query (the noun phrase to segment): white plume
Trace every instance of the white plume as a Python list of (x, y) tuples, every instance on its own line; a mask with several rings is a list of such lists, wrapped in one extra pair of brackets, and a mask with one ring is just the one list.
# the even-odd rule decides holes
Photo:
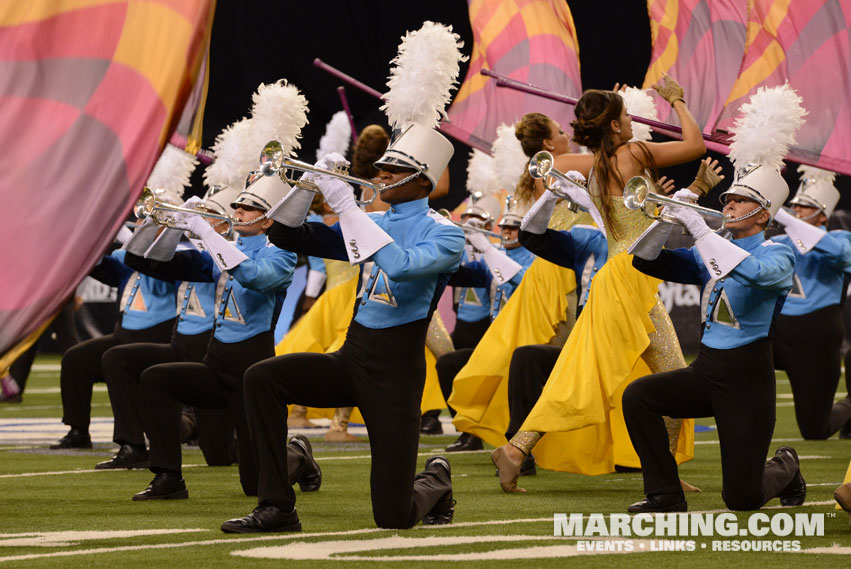
[(255, 162), (259, 161), (260, 154), (264, 146), (271, 140), (277, 140), (281, 145), (286, 155), (292, 155), (294, 151), (300, 148), (299, 138), (302, 129), (307, 123), (307, 99), (293, 86), (282, 79), (272, 84), (261, 84), (253, 95), (252, 118), (252, 123), (250, 143), (255, 152)]
[(467, 169), (467, 176), (466, 187), (470, 194), (479, 194), (484, 195), (496, 193), (500, 188), (500, 182), (496, 175), (494, 158), (477, 149), (473, 149), (470, 154)]
[(252, 119), (243, 118), (224, 129), (218, 135), (212, 148), (214, 155), (214, 162), (204, 171), (204, 182), (209, 188), (216, 185), (224, 186), (241, 190), (249, 173), (257, 168), (260, 152), (254, 148), (251, 142)]
[(451, 27), (427, 21), (419, 30), (406, 33), (399, 47), (397, 56), (391, 61), (392, 67), (387, 84), (390, 90), (384, 94), (385, 104), (380, 108), (386, 112), (391, 128), (401, 128), (413, 123), (434, 128), (446, 114), (445, 109), (451, 100), (450, 92), (456, 86), (459, 73), (459, 62), (467, 59), (460, 53), (463, 45), (458, 34), (454, 34)]
[(169, 143), (165, 148), (154, 167), (147, 181), (147, 186), (153, 190), (161, 190), (176, 194), (178, 197), (182, 197), (184, 191), (190, 184), (190, 177), (195, 168), (199, 163), (195, 156)]
[(328, 154), (335, 152), (345, 156), (348, 149), (351, 138), (351, 126), (345, 111), (338, 111), (332, 117), (326, 126), (325, 134), (321, 137), (316, 154), (317, 161)]
[(802, 100), (788, 84), (775, 87), (760, 87), (747, 103), (740, 107), (741, 114), (730, 129), (733, 134), (729, 156), (737, 170), (750, 164), (759, 164), (779, 170), (789, 149), (796, 142), (795, 133), (804, 122), (803, 117), (808, 113), (801, 105)]
[(802, 181), (805, 180), (809, 183), (820, 185), (826, 184), (832, 186), (834, 183), (837, 174), (834, 172), (811, 166), (805, 165), (800, 165), (797, 170), (799, 174), (801, 174)]
[[(623, 91), (619, 91), (622, 97), (628, 114), (635, 116), (653, 120), (658, 120), (657, 110), (653, 99), (646, 89), (644, 90), (633, 87), (626, 87)], [(651, 128), (647, 125), (633, 121), (632, 123), (633, 137), (630, 141), (641, 141), (646, 142), (651, 140)]]
[(499, 186), (513, 194), (522, 175), (528, 167), (529, 159), (524, 153), (520, 142), (515, 135), (515, 128), (511, 125), (501, 124), (497, 129), (497, 136), (492, 145), (493, 161)]

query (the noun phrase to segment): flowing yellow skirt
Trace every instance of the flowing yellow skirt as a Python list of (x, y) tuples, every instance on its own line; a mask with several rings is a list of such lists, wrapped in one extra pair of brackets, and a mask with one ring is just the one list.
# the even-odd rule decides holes
[[(357, 273), (355, 276), (324, 292), (306, 314), (293, 326), (276, 347), (276, 355), (307, 352), (320, 353), (328, 353), (338, 350), (344, 342), (353, 312), (358, 280)], [(436, 359), (429, 349), (425, 350), (427, 374), (421, 407), (423, 411), (431, 409), (443, 409), (446, 405), (440, 389), (435, 366)], [(307, 418), (332, 418), (335, 409), (308, 408)], [(363, 423), (363, 418), (356, 407), (350, 418), (350, 422)]]
[[(626, 430), (620, 405), (622, 392), (630, 382), (651, 372), (641, 357), (650, 342), (649, 336), (655, 329), (648, 313), (657, 302), (656, 294), (661, 281), (643, 274), (633, 268), (631, 255), (622, 252), (607, 262), (594, 279), (588, 301), (565, 345), (539, 400), (522, 426), (522, 430), (547, 433), (534, 449), (537, 463), (544, 468), (592, 475), (613, 472), (615, 464), (632, 467), (641, 467)], [(679, 464), (693, 457), (694, 441), (693, 420), (683, 420), (675, 456)]]
[(560, 323), (565, 320), (570, 298), (576, 288), (574, 272), (537, 258), (525, 273), (521, 283), (483, 336), (467, 364), (456, 376), (449, 404), (458, 412), (453, 422), (458, 430), (474, 434), (495, 447), (506, 443), (505, 434), (509, 419), (507, 392), (509, 366), (514, 348), (526, 345), (547, 343), (553, 338)]

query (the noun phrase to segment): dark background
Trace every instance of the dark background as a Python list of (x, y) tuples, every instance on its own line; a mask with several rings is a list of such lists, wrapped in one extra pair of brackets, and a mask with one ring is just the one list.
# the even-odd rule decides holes
[[(452, 26), (464, 43), (463, 53), (469, 55), (473, 42), (465, 0), (406, 2), (382, 0), (336, 0), (321, 2), (219, 0), (212, 33), (210, 85), (204, 122), (204, 146), (208, 149), (221, 129), (250, 112), (251, 95), (261, 82), (270, 83), (284, 77), (306, 94), (309, 104), (309, 124), (303, 129), (299, 158), (311, 163), (328, 119), (342, 108), (336, 88), (344, 83), (312, 65), (316, 57), (384, 93), (390, 65), (404, 32), (418, 29), (426, 19)], [(586, 0), (569, 0), (579, 38), (582, 88), (611, 88), (616, 82), (641, 86), (650, 60), (650, 27), (645, 2), (593, 2)], [(387, 125), (378, 100), (350, 86), (344, 86), (358, 131), (372, 122)], [(450, 196), (433, 204), (436, 208), (454, 206), (466, 197), (465, 182), (468, 147), (456, 142), (456, 152), (451, 164), (451, 189)], [(696, 170), (696, 162), (662, 171), (683, 187), (689, 184)], [(786, 176), (793, 193), (798, 184), (794, 164)], [(710, 207), (718, 207), (717, 195), (724, 188), (719, 188), (703, 201)], [(732, 168), (726, 159), (720, 156), (728, 181), (732, 179)], [(842, 201), (839, 207), (851, 207), (851, 191)], [(193, 191), (202, 195), (199, 174)], [(466, 76), (467, 65), (462, 63), (459, 83)], [(849, 185), (848, 179), (839, 178), (840, 190)]]

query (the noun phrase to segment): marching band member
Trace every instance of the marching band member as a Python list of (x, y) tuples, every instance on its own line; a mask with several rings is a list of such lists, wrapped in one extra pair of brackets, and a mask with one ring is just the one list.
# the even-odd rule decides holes
[[(214, 325), (216, 282), (175, 281), (178, 302), (176, 326), (169, 344), (149, 343), (135, 343), (112, 348), (103, 355), (103, 367), (114, 418), (113, 441), (120, 447), (113, 459), (96, 464), (95, 469), (148, 468), (148, 453), (145, 441), (141, 407), (140, 376), (148, 368), (154, 365), (175, 362), (201, 362), (205, 356)], [(234, 461), (233, 425), (226, 412), (198, 410), (196, 416), (199, 445), (209, 466), (228, 465)], [(237, 166), (227, 162), (227, 156), (217, 156), (217, 162), (206, 171), (204, 177), (209, 189), (202, 201), (194, 196), (183, 204), (183, 208), (197, 208), (230, 218), (234, 210), (230, 205), (239, 193), (238, 189), (228, 186), (229, 181), (221, 170)], [(186, 164), (176, 163), (172, 178), (181, 185), (188, 185), (191, 172), (197, 161)], [(208, 218), (216, 231), (230, 231), (230, 224), (214, 218)], [(232, 129), (225, 129), (219, 136), (219, 141), (234, 134)], [(192, 240), (202, 251), (203, 242)]]
[(845, 277), (851, 270), (851, 233), (844, 231), (826, 231), (826, 224), (839, 200), (839, 192), (833, 185), (834, 173), (807, 166), (800, 166), (798, 171), (804, 174), (799, 188), (791, 203), (794, 215), (781, 208), (775, 219), (785, 227), (786, 234), (772, 240), (788, 245), (796, 253), (794, 285), (780, 314), (774, 318), (770, 335), (776, 368), (787, 371), (794, 398), (796, 418), (802, 437), (809, 440), (826, 439), (842, 428), (851, 429), (851, 401), (847, 396), (839, 402), (833, 402), (841, 374), (841, 350), (844, 334), (842, 305)]
[[(777, 169), (805, 111), (799, 105), (800, 99), (787, 85), (771, 89), (761, 88), (742, 109), (744, 115), (737, 122), (730, 156), (737, 168), (737, 178), (721, 198), (732, 242), (709, 230), (700, 212), (678, 205), (665, 212), (683, 224), (696, 242), (693, 248), (662, 251), (638, 248), (632, 264), (646, 274), (668, 280), (699, 285), (703, 290), (702, 314), (703, 330), (697, 358), (686, 368), (648, 375), (628, 385), (623, 396), (623, 408), (629, 435), (640, 458), (646, 498), (628, 507), (630, 512), (659, 512), (686, 511), (687, 506), (677, 475), (677, 465), (666, 447), (663, 417), (715, 417), (720, 442), (723, 483), (722, 498), (730, 510), (755, 510), (776, 496), (783, 505), (802, 505), (807, 491), (795, 450), (782, 445), (766, 464), (765, 459), (775, 426), (775, 383), (769, 327), (793, 283), (794, 252), (785, 245), (764, 238), (764, 230), (788, 196), (788, 187)], [(683, 189), (676, 198), (697, 198), (695, 194)], [(775, 113), (782, 113), (783, 121), (777, 121)]]
[[(516, 214), (517, 202), (512, 199), (508, 208), (499, 223), (502, 236), (502, 250), (494, 246), (484, 234), (474, 231), (468, 231), (467, 239), (477, 254), (481, 256), (482, 261), (462, 265), (450, 281), (450, 284), (482, 285), (489, 290), (489, 309), (491, 322), (495, 319), (521, 281), (527, 269), (535, 259), (534, 255), (522, 246), (518, 238), (521, 217)], [(466, 364), (474, 351), (473, 347), (464, 349), (458, 349), (439, 358), (436, 365), (442, 391), (445, 399), (449, 400), (455, 376)], [(475, 435), (462, 432), (458, 439), (447, 447), (447, 452), (452, 452), (483, 449), (482, 440)], [(455, 411), (450, 407), (450, 414), (454, 417)]]
[[(446, 167), (453, 152), (452, 144), (434, 129), (459, 68), (458, 36), (437, 23), (426, 22), (421, 30), (404, 36), (389, 83), (391, 91), (385, 95), (390, 122), (400, 132), (377, 164), (384, 187), (382, 199), (392, 207), (382, 214), (367, 214), (357, 207), (351, 186), (337, 178), (322, 175), (315, 178), (325, 198), (340, 219), (333, 227), (307, 223), (294, 228), (277, 222), (270, 231), (270, 239), (277, 247), (358, 264), (373, 260), (373, 268), (355, 304), (355, 312), (342, 348), (332, 354), (290, 354), (255, 364), (246, 372), (246, 405), (251, 421), (252, 441), (260, 466), (258, 507), (248, 516), (223, 522), (223, 532), (300, 531), (301, 527), (295, 508), (295, 496), (285, 479), (289, 470), (276, 443), (286, 435), (286, 403), (325, 407), (358, 406), (369, 431), (371, 451), (371, 490), (374, 521), (382, 528), (408, 528), (420, 522), (435, 524), (451, 523), (454, 511), (450, 466), (445, 457), (430, 457), (421, 473), (415, 475), (418, 449), (421, 398), (426, 374), (424, 352), (428, 324), (451, 273), (458, 267), (464, 243), (463, 231), (428, 208), (428, 196)], [(427, 61), (416, 60), (416, 53), (429, 53)]]

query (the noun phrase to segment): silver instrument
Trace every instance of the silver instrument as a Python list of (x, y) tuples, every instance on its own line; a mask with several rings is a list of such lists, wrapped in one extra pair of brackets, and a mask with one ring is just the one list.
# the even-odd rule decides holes
[(142, 219), (151, 218), (154, 223), (176, 229), (185, 229), (168, 213), (178, 213), (195, 214), (227, 223), (227, 229), (226, 233), (230, 231), (234, 221), (230, 216), (224, 215), (201, 209), (187, 208), (175, 205), (159, 200), (151, 189), (145, 187), (133, 210), (137, 218)]
[[(352, 184), (366, 187), (372, 190), (372, 196), (367, 200), (355, 200), (360, 205), (366, 205), (371, 204), (385, 187), (383, 183), (376, 183), (363, 179), (348, 174), (347, 168), (344, 164), (337, 165), (334, 170), (328, 170), (285, 156), (283, 149), (278, 141), (273, 140), (266, 144), (261, 154), (260, 163), (260, 170), (249, 175), (247, 185), (262, 175), (273, 175), (285, 169), (331, 176)], [(289, 184), (312, 192), (319, 193), (319, 188), (312, 181), (297, 179), (293, 179), (283, 176)]]
[(548, 178), (553, 178), (563, 183), (577, 187), (587, 192), (587, 188), (584, 182), (571, 178), (554, 167), (554, 157), (549, 151), (540, 151), (533, 156), (528, 166), (528, 170), (531, 177), (535, 179), (542, 179), (546, 187), (552, 192), (567, 203), (567, 206), (570, 210), (575, 212), (579, 210), (581, 206), (573, 201), (567, 194), (552, 186), (549, 182)]
[(479, 232), (489, 237), (502, 240), (501, 234), (478, 227), (457, 222), (451, 219), (451, 213), (446, 209), (441, 209), (437, 211), (437, 213), (447, 218), (451, 222), (465, 231)]
[(623, 191), (624, 205), (631, 210), (640, 209), (651, 219), (676, 225), (682, 225), (679, 220), (669, 215), (665, 214), (664, 209), (659, 211), (658, 205), (671, 205), (689, 208), (705, 215), (721, 219), (722, 224), (718, 231), (722, 230), (728, 220), (726, 215), (719, 211), (701, 206), (691, 201), (683, 201), (667, 197), (653, 191), (656, 187), (649, 177), (639, 176), (634, 176), (627, 181)]

